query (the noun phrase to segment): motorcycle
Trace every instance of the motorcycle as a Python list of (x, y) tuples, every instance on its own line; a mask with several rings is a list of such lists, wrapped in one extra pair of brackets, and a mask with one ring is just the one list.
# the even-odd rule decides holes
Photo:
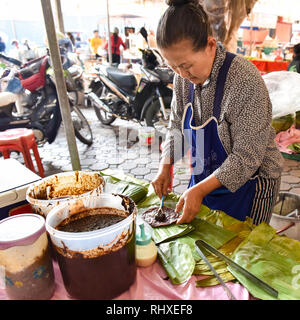
[[(9, 70), (10, 78), (6, 91), (0, 93), (0, 131), (12, 128), (29, 128), (33, 129), (36, 139), (38, 145), (42, 145), (46, 142), (51, 144), (55, 139), (62, 121), (57, 93), (54, 78), (51, 72), (50, 58), (48, 54), (45, 56), (32, 60), (22, 65), (21, 69)], [(75, 91), (75, 99), (72, 95), (73, 90), (68, 92), (71, 111), (71, 115), (74, 127), (75, 135), (80, 141), (90, 146), (93, 141), (93, 135), (89, 123), (78, 107), (76, 98), (77, 96)], [(76, 87), (68, 86), (67, 80), (67, 88), (71, 89), (76, 91)], [(2, 80), (9, 76), (5, 71)], [(10, 59), (10, 63), (14, 62)]]
[(142, 76), (138, 84), (134, 74), (128, 71), (124, 71), (114, 67), (99, 65), (94, 66), (94, 74), (96, 74), (96, 78), (92, 80), (89, 87), (90, 91), (87, 95), (90, 102), (94, 109), (97, 116), (102, 124), (109, 125), (117, 118), (138, 121), (141, 125), (141, 121), (145, 121), (145, 125), (157, 128), (166, 127), (169, 120), (170, 107), (173, 91), (168, 85), (173, 82), (174, 72), (169, 68), (159, 62), (162, 59), (158, 52), (148, 47), (147, 49), (139, 49), (142, 53), (142, 64), (140, 67)]

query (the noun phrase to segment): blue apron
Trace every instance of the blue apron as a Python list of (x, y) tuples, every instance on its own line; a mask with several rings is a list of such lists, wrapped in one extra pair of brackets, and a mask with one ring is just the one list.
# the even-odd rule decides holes
[[(227, 157), (227, 154), (219, 137), (217, 127), (221, 109), (221, 103), (223, 98), (224, 88), (228, 71), (232, 61), (236, 55), (227, 52), (226, 57), (218, 75), (213, 110), (213, 117), (201, 126), (196, 128), (193, 116), (194, 84), (190, 83), (189, 102), (186, 107), (183, 122), (184, 135), (189, 145), (191, 156), (192, 175), (189, 184), (189, 188), (203, 180), (220, 167)], [(252, 205), (256, 190), (256, 179), (252, 178), (236, 191), (232, 193), (227, 188), (223, 186), (217, 189), (205, 196), (202, 203), (211, 209), (223, 211), (229, 215), (239, 220), (244, 221), (246, 216), (250, 216)]]

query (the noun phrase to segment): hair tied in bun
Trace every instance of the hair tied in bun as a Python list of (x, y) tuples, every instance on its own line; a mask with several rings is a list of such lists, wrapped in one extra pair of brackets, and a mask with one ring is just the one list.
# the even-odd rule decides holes
[(167, 5), (172, 6), (180, 6), (185, 5), (191, 3), (196, 3), (194, 4), (198, 3), (198, 0), (166, 0)]

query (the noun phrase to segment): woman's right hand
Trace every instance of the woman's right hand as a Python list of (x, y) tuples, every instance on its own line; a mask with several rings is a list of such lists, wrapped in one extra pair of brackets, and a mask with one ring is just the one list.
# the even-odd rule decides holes
[(158, 197), (161, 198), (163, 194), (164, 195), (167, 196), (170, 191), (171, 193), (170, 183), (171, 179), (170, 174), (170, 166), (168, 165), (163, 165), (159, 170), (156, 176), (151, 183)]

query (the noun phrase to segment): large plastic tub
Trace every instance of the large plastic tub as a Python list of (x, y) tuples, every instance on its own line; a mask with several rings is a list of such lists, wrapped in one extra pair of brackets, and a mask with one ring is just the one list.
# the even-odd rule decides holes
[[(137, 209), (133, 201), (129, 198), (124, 196), (109, 194), (102, 194), (96, 197), (84, 197), (58, 206), (52, 209), (48, 214), (46, 218), (46, 228), (50, 236), (52, 243), (62, 275), (65, 287), (68, 293), (72, 298), (83, 299), (113, 299), (128, 289), (135, 280), (136, 275), (135, 252), (135, 230)], [(74, 214), (96, 208), (103, 208), (110, 212), (117, 212), (126, 218), (110, 226), (97, 230), (82, 232), (67, 232), (55, 229), (61, 222)]]
[(52, 175), (37, 182), (32, 184), (27, 190), (26, 199), (31, 205), (34, 212), (42, 215), (46, 217), (53, 207), (68, 201), (71, 199), (78, 198), (90, 195), (95, 196), (103, 192), (105, 183), (103, 177), (97, 172), (71, 171), (73, 172), (65, 172)]
[(280, 192), (278, 200), (273, 209), (272, 219), (271, 217), (270, 225), (278, 231), (283, 230), (280, 234), (285, 234), (287, 237), (298, 240), (300, 241), (300, 196), (296, 194), (287, 192)]

